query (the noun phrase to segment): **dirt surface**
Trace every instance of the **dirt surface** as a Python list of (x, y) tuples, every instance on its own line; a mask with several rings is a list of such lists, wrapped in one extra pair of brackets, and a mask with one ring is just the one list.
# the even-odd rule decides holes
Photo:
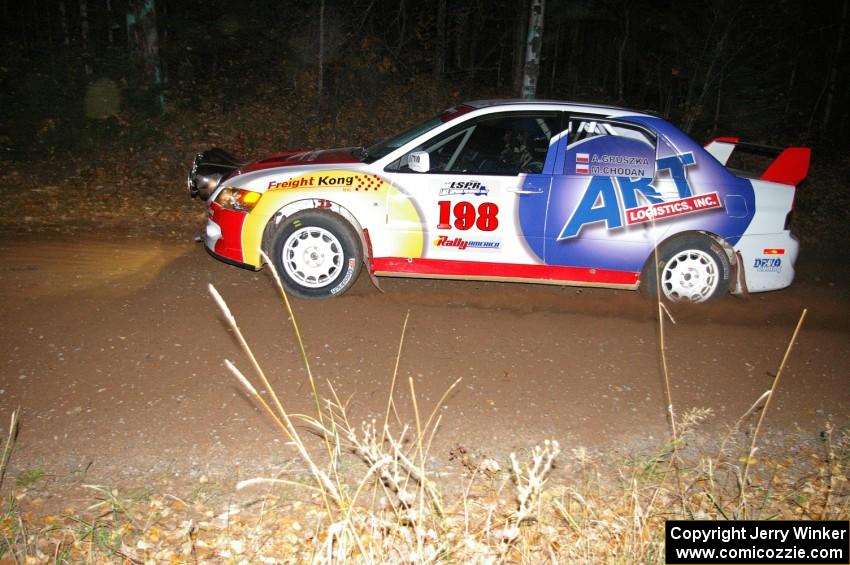
[[(249, 375), (251, 368), (206, 290), (210, 282), (219, 289), (290, 411), (315, 413), (300, 355), (281, 301), (269, 275), (237, 269), (212, 259), (190, 237), (160, 239), (107, 232), (84, 235), (7, 235), (0, 246), (0, 290), (4, 296), (0, 341), (3, 352), (0, 417), (21, 406), (21, 428), (10, 474), (37, 467), (58, 474), (85, 470), (92, 480), (115, 481), (157, 476), (176, 478), (300, 468), (285, 441), (224, 368), (223, 359), (231, 359)], [(566, 448), (627, 449), (659, 443), (669, 434), (654, 305), (634, 292), (514, 284), (382, 279), (383, 295), (363, 276), (352, 291), (337, 300), (293, 302), (316, 376), (350, 401), (349, 413), (356, 422), (375, 416), (383, 420), (403, 321), (411, 313), (399, 367), (396, 401), (402, 421), (413, 423), (410, 384), (416, 389), (420, 412), (427, 416), (454, 380), (462, 380), (437, 412), (443, 417), (431, 451), (437, 463), (446, 462), (453, 446), (498, 457), (554, 437)], [(666, 323), (672, 398), (678, 414), (696, 406), (713, 409), (707, 425), (718, 434), (742, 415), (770, 385), (803, 307), (809, 314), (783, 375), (765, 424), (779, 434), (817, 434), (829, 418), (841, 425), (850, 417), (850, 275), (844, 261), (824, 261), (805, 254), (794, 286), (784, 291), (674, 310), (676, 324)]]

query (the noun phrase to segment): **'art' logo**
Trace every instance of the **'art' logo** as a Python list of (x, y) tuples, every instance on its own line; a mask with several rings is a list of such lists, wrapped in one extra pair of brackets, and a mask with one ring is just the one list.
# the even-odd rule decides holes
[[(657, 172), (668, 171), (676, 187), (679, 199), (671, 201), (664, 201), (661, 195), (652, 184), (653, 179), (603, 176), (593, 176), (587, 189), (572, 215), (561, 230), (558, 240), (575, 238), (585, 226), (604, 221), (608, 230), (645, 222), (658, 220), (708, 209), (721, 207), (720, 200), (716, 193), (694, 196), (686, 174), (686, 168), (695, 164), (694, 154), (689, 152), (656, 160)], [(641, 205), (637, 202), (639, 193), (648, 205)]]

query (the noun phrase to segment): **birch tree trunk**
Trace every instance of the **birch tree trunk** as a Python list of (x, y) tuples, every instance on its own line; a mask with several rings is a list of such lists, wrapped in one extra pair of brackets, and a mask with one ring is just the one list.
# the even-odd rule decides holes
[(545, 0), (532, 0), (529, 17), (528, 33), (525, 52), (525, 62), (523, 76), (522, 97), (526, 99), (534, 98), (536, 94), (542, 50)]

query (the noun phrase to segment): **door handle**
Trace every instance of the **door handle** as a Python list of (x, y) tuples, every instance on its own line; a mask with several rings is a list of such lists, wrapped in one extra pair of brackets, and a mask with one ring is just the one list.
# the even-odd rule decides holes
[(543, 189), (537, 190), (524, 190), (520, 188), (510, 188), (506, 190), (511, 193), (520, 194), (539, 194), (543, 193)]

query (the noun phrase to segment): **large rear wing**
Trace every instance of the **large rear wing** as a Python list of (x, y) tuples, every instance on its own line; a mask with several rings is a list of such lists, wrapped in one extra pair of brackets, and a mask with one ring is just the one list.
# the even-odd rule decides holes
[(705, 149), (721, 163), (725, 166), (734, 151), (771, 158), (771, 162), (760, 175), (759, 179), (789, 185), (796, 186), (806, 178), (810, 163), (811, 149), (803, 147), (795, 147), (781, 148), (749, 143), (740, 142), (737, 137), (720, 137), (713, 140), (705, 146)]

